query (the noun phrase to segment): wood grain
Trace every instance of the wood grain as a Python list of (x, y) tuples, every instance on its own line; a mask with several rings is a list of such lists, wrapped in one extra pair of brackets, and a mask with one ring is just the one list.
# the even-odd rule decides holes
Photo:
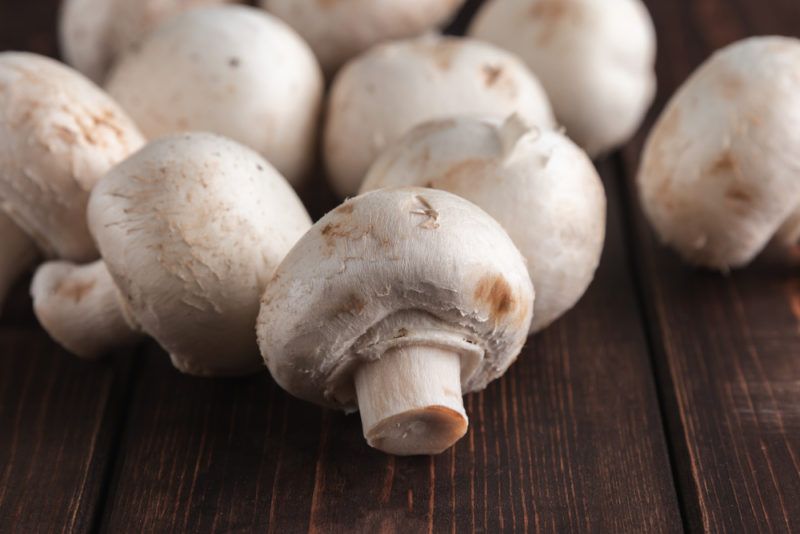
[(0, 471), (0, 529), (4, 532), (82, 532), (90, 529), (98, 512), (125, 402), (130, 357), (122, 357), (99, 363), (84, 363), (55, 347), (40, 331), (26, 328), (1, 327), (0, 332)]
[[(783, 259), (761, 259), (748, 268), (725, 276), (690, 268), (679, 261), (676, 256), (658, 245), (637, 207), (633, 213), (640, 274), (649, 311), (660, 385), (663, 395), (685, 513), (691, 529), (712, 532), (800, 532), (800, 307), (798, 303), (800, 268)], [(661, 36), (659, 65), (660, 95), (656, 113), (685, 77), (714, 50), (747, 35), (766, 33), (800, 35), (800, 4), (791, 0), (772, 0), (768, 2), (711, 0), (675, 2), (648, 1)], [(624, 153), (630, 205), (636, 205), (633, 182), (643, 139), (641, 135)]]

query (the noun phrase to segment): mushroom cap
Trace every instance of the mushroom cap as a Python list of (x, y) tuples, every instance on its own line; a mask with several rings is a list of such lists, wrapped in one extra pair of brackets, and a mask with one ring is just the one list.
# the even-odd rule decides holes
[(253, 332), (261, 294), (273, 271), (297, 239), (310, 227), (310, 218), (293, 190), (274, 168), (253, 151), (225, 138), (203, 133), (192, 133), (158, 139), (113, 169), (93, 190), (88, 210), (89, 223), (108, 268), (132, 316), (142, 330), (158, 340), (169, 353), (178, 369), (193, 374), (232, 374), (253, 371), (263, 366)]
[(357, 409), (352, 377), (358, 363), (377, 360), (387, 351), (409, 345), (426, 345), (454, 351), (462, 356), (462, 385), (464, 393), (481, 389), (501, 375), (515, 359), (525, 342), (532, 314), (534, 293), (522, 256), (499, 224), (475, 205), (447, 192), (420, 188), (382, 189), (351, 199), (325, 216), (297, 243), (278, 268), (263, 297), (257, 328), (261, 352), (275, 380), (293, 395), (319, 404), (347, 410)]
[(528, 122), (544, 128), (553, 127), (554, 121), (547, 97), (536, 78), (518, 58), (494, 46), (473, 39), (428, 35), (418, 38), (381, 45), (352, 61), (339, 73), (332, 87), (324, 139), (326, 163), (334, 189), (343, 196), (356, 193), (370, 165), (383, 149), (418, 124), (430, 120), (460, 115), (489, 114), (505, 117), (516, 112)]
[(0, 56), (0, 183), (0, 209), (31, 237), (45, 255), (77, 261), (87, 261), (96, 257), (97, 253), (85, 220), (85, 210), (90, 190), (109, 168), (140, 147), (143, 141), (135, 125), (111, 98), (77, 72), (53, 60), (35, 54), (19, 52), (2, 52)]
[(565, 136), (555, 131), (532, 129), (513, 116), (505, 122), (494, 118), (483, 119), (466, 117), (430, 122), (417, 127), (381, 155), (372, 167), (362, 187), (361, 192), (382, 188), (414, 185), (446, 190), (467, 199), (483, 209), (503, 226), (525, 258), (536, 293), (531, 332), (539, 331), (575, 305), (592, 281), (601, 256), (605, 237), (606, 199), (602, 182), (590, 160), (583, 151)]
[(105, 77), (115, 57), (121, 52), (136, 44), (144, 35), (165, 20), (180, 12), (203, 5), (222, 3), (234, 0), (66, 0), (62, 4), (59, 23), (59, 35), (62, 50), (67, 62), (96, 82), (101, 82)]
[(656, 87), (655, 71), (656, 35), (649, 13), (641, 0), (496, 0), (485, 3), (469, 30), (470, 35), (489, 41), (520, 55), (538, 77), (549, 95), (558, 121), (566, 127), (567, 134), (592, 156), (608, 151), (625, 143), (635, 132), (652, 102)]
[(294, 184), (305, 176), (313, 163), (316, 134), (323, 89), (322, 73), (309, 47), (287, 24), (260, 10), (242, 6), (216, 6), (195, 9), (176, 16), (153, 32), (136, 48), (124, 55), (109, 77), (108, 90), (130, 114), (149, 138), (190, 130), (208, 131), (229, 137), (258, 151)]
[(289, 23), (308, 41), (326, 72), (332, 73), (348, 60), (378, 43), (417, 35), (448, 21), (465, 1), (463, 0), (353, 0), (345, 2), (322, 2), (318, 0), (260, 0), (263, 7)]
[(644, 151), (638, 177), (639, 193), (645, 212), (662, 241), (674, 247), (689, 262), (721, 270), (744, 265), (753, 259), (800, 208), (800, 76), (800, 40), (782, 37), (758, 37), (740, 41), (718, 51), (692, 75), (673, 97), (651, 132)]

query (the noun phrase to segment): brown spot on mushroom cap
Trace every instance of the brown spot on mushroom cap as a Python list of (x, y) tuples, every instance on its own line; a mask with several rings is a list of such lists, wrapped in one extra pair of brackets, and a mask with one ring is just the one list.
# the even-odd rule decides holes
[(450, 38), (443, 38), (432, 40), (422, 40), (417, 42), (413, 49), (424, 56), (429, 57), (440, 70), (448, 70), (452, 66), (453, 60), (462, 47), (462, 43), (456, 39)]
[(581, 6), (574, 2), (567, 0), (537, 0), (531, 7), (529, 11), (529, 15), (540, 23), (541, 32), (538, 40), (540, 45), (547, 45), (558, 32), (558, 25), (568, 21), (580, 22), (582, 15)]
[(496, 274), (491, 274), (481, 278), (476, 287), (474, 294), (474, 298), (481, 303), (489, 307), (491, 317), (496, 321), (511, 311), (515, 304), (513, 292), (507, 281), (502, 275)]
[(336, 213), (345, 214), (352, 214), (355, 206), (355, 204), (351, 202), (347, 203), (345, 203), (339, 206), (334, 210)]
[(488, 88), (494, 85), (502, 75), (504, 71), (502, 66), (488, 65), (484, 65), (482, 69), (485, 79), (485, 83)]
[(73, 280), (68, 278), (61, 281), (55, 289), (55, 293), (66, 299), (72, 299), (75, 303), (79, 303), (94, 287), (97, 281), (93, 280)]
[(718, 76), (718, 85), (720, 90), (720, 94), (725, 98), (732, 100), (737, 99), (743, 87), (743, 80), (736, 74), (729, 72), (724, 72)]
[(735, 210), (739, 212), (745, 211), (747, 209), (751, 206), (754, 200), (753, 193), (740, 184), (733, 184), (725, 190), (725, 198), (734, 204)]
[(709, 167), (709, 173), (713, 174), (735, 172), (737, 169), (737, 164), (730, 151), (725, 150)]
[(347, 297), (342, 304), (333, 315), (333, 317), (338, 317), (342, 315), (358, 315), (363, 311), (366, 306), (366, 302), (362, 298), (352, 292)]

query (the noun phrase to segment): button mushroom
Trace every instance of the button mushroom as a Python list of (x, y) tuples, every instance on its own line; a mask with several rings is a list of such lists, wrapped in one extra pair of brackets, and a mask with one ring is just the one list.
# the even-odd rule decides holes
[(46, 265), (37, 272), (32, 287), (35, 312), (46, 330), (65, 347), (84, 357), (98, 356), (136, 329), (155, 338), (169, 352), (174, 365), (183, 372), (198, 375), (227, 375), (251, 372), (263, 367), (253, 330), (259, 307), (259, 298), (270, 276), (287, 251), (311, 225), (308, 215), (289, 184), (261, 156), (234, 142), (214, 135), (197, 133), (163, 138), (152, 143), (110, 171), (93, 191), (88, 209), (88, 220), (105, 263), (75, 269), (59, 263)]
[(673, 97), (650, 134), (643, 155), (638, 177), (639, 192), (644, 211), (663, 242), (675, 248), (688, 262), (724, 271), (747, 264), (773, 239), (784, 247), (797, 243), (800, 236), (800, 79), (800, 40), (781, 37), (758, 37), (738, 42), (719, 51), (695, 72)]
[(378, 2), (373, 0), (337, 1), (301, 0), (260, 0), (263, 7), (289, 23), (309, 42), (326, 72), (333, 73), (348, 60), (378, 43), (395, 39), (412, 37), (441, 24), (454, 15), (465, 0), (386, 0)]
[(294, 31), (280, 20), (258, 9), (241, 6), (216, 6), (195, 9), (175, 17), (149, 35), (138, 47), (122, 57), (109, 79), (108, 90), (130, 114), (149, 138), (190, 130), (208, 131), (229, 137), (258, 151), (294, 185), (308, 173), (313, 163), (319, 111), (323, 88), (322, 73), (310, 49)]
[(370, 165), (385, 146), (396, 140), (413, 127), (425, 121), (458, 115), (489, 114), (503, 117), (516, 112), (527, 121), (544, 128), (552, 127), (554, 122), (547, 97), (536, 79), (522, 62), (514, 56), (491, 45), (469, 39), (428, 35), (421, 38), (391, 43), (377, 47), (349, 63), (336, 78), (331, 93), (324, 143), (325, 158), (331, 181), (336, 191), (343, 196), (354, 194), (358, 189)]
[(68, 63), (96, 82), (102, 82), (117, 55), (138, 43), (142, 37), (162, 22), (182, 11), (204, 5), (237, 0), (66, 0), (62, 4), (59, 23), (59, 35), (62, 51)]
[(364, 434), (370, 445), (386, 452), (403, 455), (439, 453), (451, 446), (466, 432), (467, 422), (461, 394), (482, 389), (505, 372), (524, 345), (532, 315), (533, 289), (522, 257), (500, 225), (478, 207), (448, 192), (418, 188), (373, 191), (350, 200), (322, 218), (287, 255), (264, 293), (257, 328), (262, 355), (278, 384), (302, 399), (338, 409), (360, 410)]
[(655, 30), (647, 9), (640, 0), (492, 0), (485, 4), (470, 28), (470, 35), (494, 43), (520, 55), (539, 78), (551, 99), (557, 119), (566, 127), (567, 134), (593, 157), (624, 144), (636, 131), (652, 101), (656, 86), (654, 70), (656, 45)]
[(504, 122), (496, 119), (461, 118), (437, 121), (419, 126), (382, 154), (372, 167), (362, 187), (362, 192), (387, 187), (415, 185), (447, 190), (476, 204), (501, 223), (524, 256), (536, 291), (536, 300), (531, 332), (540, 331), (576, 304), (592, 280), (602, 252), (605, 233), (606, 200), (602, 183), (593, 165), (585, 153), (562, 134), (528, 127), (515, 115)]
[(113, 165), (141, 146), (143, 140), (132, 121), (107, 95), (78, 73), (50, 59), (30, 53), (0, 52), (0, 241), (2, 248), (0, 259), (0, 306), (8, 289), (24, 271), (31, 267), (36, 256), (58, 257), (76, 261), (88, 261), (98, 256), (85, 221), (85, 211), (89, 192), (99, 178)]

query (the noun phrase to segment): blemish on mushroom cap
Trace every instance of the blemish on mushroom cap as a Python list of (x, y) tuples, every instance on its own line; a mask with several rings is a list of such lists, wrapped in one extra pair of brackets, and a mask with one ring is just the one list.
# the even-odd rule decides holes
[[(380, 325), (392, 318), (391, 327), (368, 345), (387, 340), (426, 338), (425, 332), (442, 332), (458, 341), (459, 352), (469, 346), (486, 354), (462, 380), (465, 391), (480, 389), (510, 366), (525, 340), (532, 310), (525, 305), (523, 321), (509, 309), (510, 302), (533, 302), (533, 289), (522, 258), (507, 235), (493, 219), (469, 202), (445, 192), (415, 188), (401, 188), (373, 192), (347, 201), (355, 207), (350, 214), (331, 212), (314, 226), (320, 230), (347, 219), (350, 232), (327, 243), (322, 231), (309, 231), (295, 246), (278, 268), (280, 283), (270, 284), (264, 296), (257, 326), (262, 354), (276, 381), (296, 396), (325, 405), (348, 409), (354, 408), (353, 399), (338, 389), (347, 387), (348, 370), (358, 363), (364, 334), (381, 330)], [(500, 297), (495, 303), (476, 300), (474, 293), (483, 275), (502, 272), (504, 295), (486, 295), (490, 298)], [(419, 195), (439, 216), (436, 231), (420, 226), (420, 217), (410, 212), (420, 208)], [(415, 319), (397, 319), (400, 311)]]

